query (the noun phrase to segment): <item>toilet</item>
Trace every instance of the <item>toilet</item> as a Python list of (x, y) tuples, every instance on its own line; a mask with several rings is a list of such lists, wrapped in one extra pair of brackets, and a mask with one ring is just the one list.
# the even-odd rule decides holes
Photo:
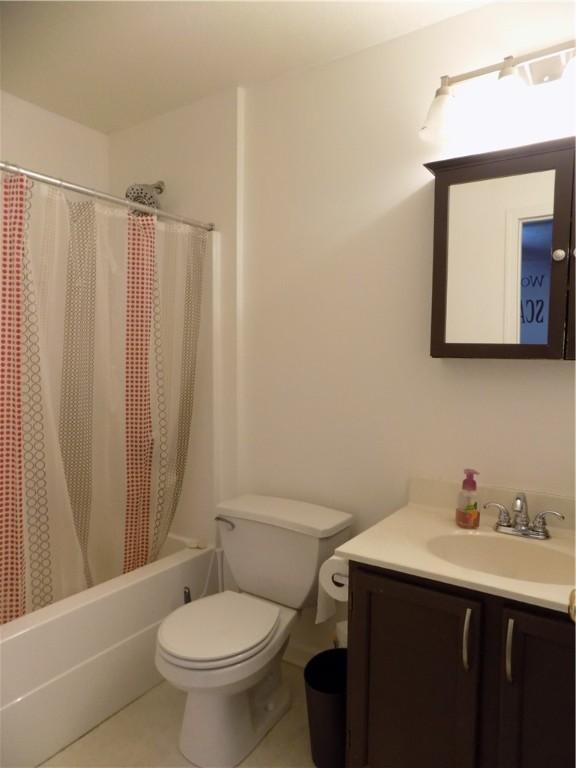
[(193, 764), (202, 768), (231, 768), (242, 761), (290, 706), (290, 694), (281, 677), (281, 662), (298, 610), (314, 600), (320, 564), (333, 554), (335, 548), (348, 539), (352, 518), (346, 513), (298, 501), (266, 496), (246, 495), (219, 504), (216, 518), (225, 558), (240, 592), (225, 591), (183, 605), (167, 617), (158, 628), (155, 665), (167, 681), (188, 693), (179, 742), (181, 752)]

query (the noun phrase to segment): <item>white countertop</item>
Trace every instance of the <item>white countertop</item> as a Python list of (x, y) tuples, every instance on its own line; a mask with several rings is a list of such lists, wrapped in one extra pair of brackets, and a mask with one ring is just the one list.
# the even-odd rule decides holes
[[(538, 548), (546, 558), (558, 552), (558, 560), (574, 556), (574, 531), (550, 526), (551, 538), (545, 541), (531, 540), (494, 532), (496, 516), (490, 511), (482, 511), (479, 529), (473, 530), (460, 529), (456, 524), (454, 510), (410, 503), (339, 547), (335, 554), (350, 560), (413, 575), (563, 612), (568, 610), (569, 596), (574, 584), (574, 567), (568, 567), (563, 583), (545, 583), (531, 579), (530, 560), (538, 560)], [(491, 550), (492, 563), (487, 570), (476, 570), (465, 565), (459, 565), (433, 553), (438, 539), (458, 550), (458, 542), (462, 541), (464, 553), (471, 544), (469, 537), (483, 538), (484, 549)], [(526, 578), (513, 578), (497, 574), (500, 551), (506, 552), (509, 548), (515, 565), (519, 564), (518, 571), (526, 574)], [(456, 543), (447, 540), (454, 537)]]

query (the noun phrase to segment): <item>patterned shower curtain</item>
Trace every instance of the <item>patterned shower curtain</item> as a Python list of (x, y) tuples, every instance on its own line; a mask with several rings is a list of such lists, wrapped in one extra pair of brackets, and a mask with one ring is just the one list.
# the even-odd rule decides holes
[(188, 226), (158, 221), (155, 216), (134, 214), (127, 209), (77, 197), (18, 175), (1, 173), (0, 368), (0, 624), (154, 560), (166, 537), (180, 497), (191, 424), (200, 315), (202, 271), (206, 248), (206, 231)]

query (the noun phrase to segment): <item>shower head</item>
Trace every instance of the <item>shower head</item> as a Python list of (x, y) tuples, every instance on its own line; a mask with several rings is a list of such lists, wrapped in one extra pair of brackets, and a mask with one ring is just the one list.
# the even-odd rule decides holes
[(127, 199), (133, 202), (155, 208), (160, 208), (158, 196), (165, 190), (165, 184), (163, 181), (159, 181), (154, 184), (142, 184), (136, 183), (129, 186), (126, 191), (125, 195)]

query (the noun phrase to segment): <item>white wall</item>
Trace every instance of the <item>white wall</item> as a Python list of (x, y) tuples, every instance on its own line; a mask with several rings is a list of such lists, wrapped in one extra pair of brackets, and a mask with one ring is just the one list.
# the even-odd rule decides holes
[[(308, 72), (253, 88), (247, 93), (245, 254), (242, 269), (240, 404), (240, 490), (290, 496), (351, 511), (361, 529), (404, 503), (411, 475), (459, 480), (464, 465), (480, 469), (479, 483), (574, 494), (574, 373), (570, 362), (550, 361), (445, 360), (429, 357), (433, 214), (433, 179), (422, 165), (441, 154), (420, 142), (417, 135), (440, 75), (464, 71), (566, 39), (574, 21), (570, 4), (494, 4)], [(449, 156), (456, 148), (447, 145), (441, 152)]]
[(105, 134), (48, 111), (4, 91), (0, 93), (0, 159), (42, 173), (101, 190), (107, 191), (109, 186), (108, 161), (108, 139)]
[(172, 529), (175, 534), (198, 537), (205, 541), (213, 538), (212, 516), (214, 500), (235, 492), (236, 484), (236, 270), (238, 211), (237, 199), (238, 143), (237, 126), (241, 109), (241, 95), (232, 90), (203, 99), (183, 108), (159, 116), (131, 128), (110, 134), (111, 187), (114, 194), (122, 195), (129, 183), (165, 180), (166, 189), (162, 196), (163, 209), (200, 220), (215, 222), (218, 231), (215, 258), (208, 257), (203, 301), (196, 392), (188, 464), (181, 501)]

